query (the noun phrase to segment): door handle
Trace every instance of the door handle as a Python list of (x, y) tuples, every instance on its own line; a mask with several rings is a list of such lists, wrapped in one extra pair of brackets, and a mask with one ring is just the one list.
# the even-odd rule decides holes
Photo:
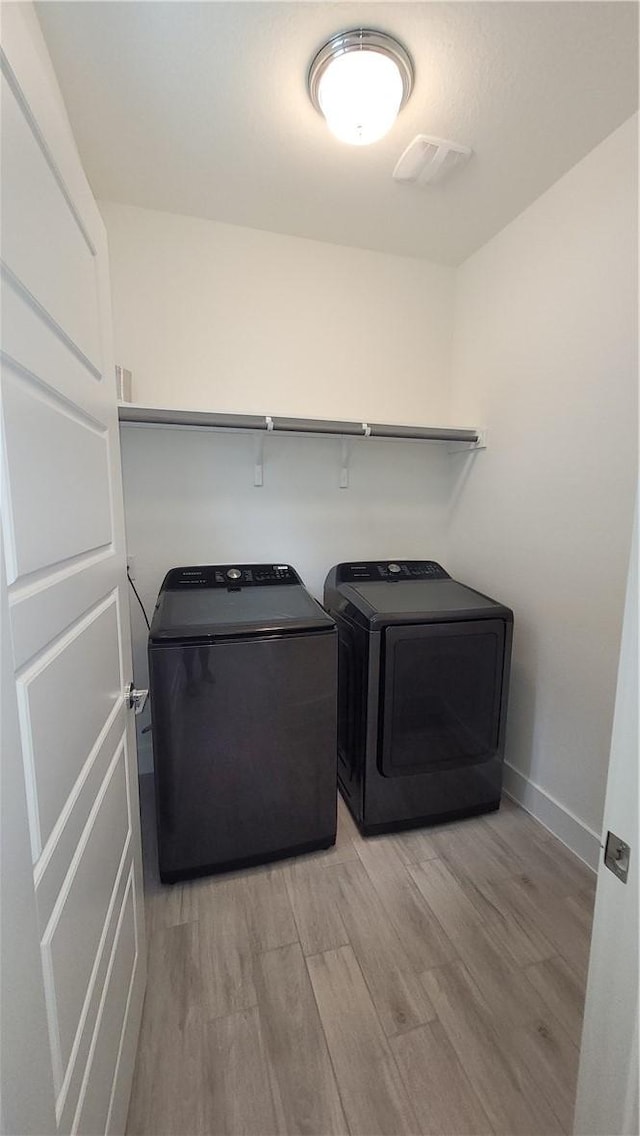
[(135, 717), (142, 713), (148, 697), (148, 689), (136, 689), (132, 681), (126, 689), (126, 694), (127, 704), (130, 709), (134, 709)]

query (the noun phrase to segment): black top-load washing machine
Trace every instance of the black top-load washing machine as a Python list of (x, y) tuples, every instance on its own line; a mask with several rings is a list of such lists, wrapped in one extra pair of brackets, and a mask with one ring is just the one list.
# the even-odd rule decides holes
[(170, 571), (163, 582), (150, 629), (149, 660), (160, 874), (164, 882), (261, 862), (333, 844), (336, 833), (336, 762), (337, 636), (334, 622), (307, 591), (294, 569), (287, 565), (186, 566)]
[(338, 771), (341, 793), (363, 833), (368, 834), (493, 810), (500, 801), (513, 620), (511, 609), (454, 580), (434, 561), (350, 562), (334, 566), (325, 582), (324, 603), (338, 625), (339, 651)]

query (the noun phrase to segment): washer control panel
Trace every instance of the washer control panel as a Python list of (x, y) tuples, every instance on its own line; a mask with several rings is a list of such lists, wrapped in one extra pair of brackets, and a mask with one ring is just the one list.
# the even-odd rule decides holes
[(184, 590), (202, 588), (228, 588), (235, 589), (250, 586), (266, 586), (288, 584), (301, 584), (301, 579), (295, 570), (288, 564), (231, 564), (229, 565), (191, 566), (174, 568), (167, 575), (163, 583), (163, 590)]
[(412, 561), (403, 561), (351, 562), (340, 564), (337, 569), (337, 581), (353, 583), (365, 581), (404, 581), (420, 579), (445, 579), (450, 578), (447, 572), (437, 563), (433, 561)]

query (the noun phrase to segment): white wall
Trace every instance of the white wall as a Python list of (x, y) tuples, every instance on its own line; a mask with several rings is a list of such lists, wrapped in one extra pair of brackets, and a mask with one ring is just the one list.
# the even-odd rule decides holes
[(451, 413), (489, 426), (489, 449), (477, 455), (470, 477), (457, 479), (453, 493), (448, 558), (450, 570), (514, 607), (515, 635), (507, 759), (513, 768), (506, 780), (511, 791), (593, 864), (602, 820), (636, 468), (637, 304), (637, 121), (631, 120), (606, 140), (519, 217), (464, 264), (458, 272)]
[(126, 206), (101, 203), (110, 245), (115, 334), (119, 362), (133, 371), (135, 402), (281, 415), (350, 418), (378, 421), (437, 424), (447, 419), (454, 270), (421, 260), (387, 255)]

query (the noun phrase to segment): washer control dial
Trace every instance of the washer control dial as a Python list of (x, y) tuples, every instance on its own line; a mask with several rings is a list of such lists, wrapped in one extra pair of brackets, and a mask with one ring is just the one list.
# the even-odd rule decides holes
[(390, 563), (388, 566), (388, 571), (393, 574), (397, 574), (401, 572), (401, 566), (396, 563)]
[(242, 574), (238, 568), (230, 568), (227, 572), (227, 576), (229, 579), (236, 580), (240, 579)]

